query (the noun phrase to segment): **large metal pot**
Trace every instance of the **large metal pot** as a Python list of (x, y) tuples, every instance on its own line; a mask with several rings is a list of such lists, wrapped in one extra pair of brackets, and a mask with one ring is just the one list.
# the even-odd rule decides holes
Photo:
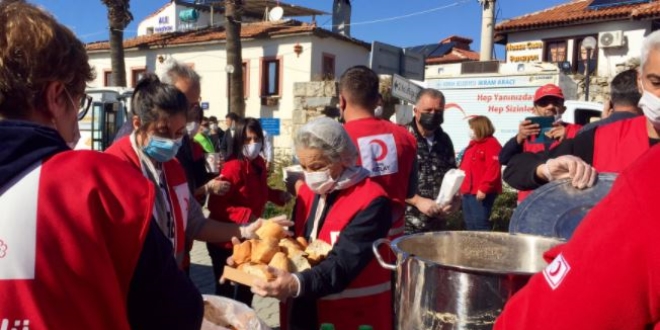
[[(545, 251), (562, 242), (554, 239), (527, 235), (513, 235), (506, 233), (459, 231), (449, 231), (419, 234), (401, 237), (391, 242), (385, 238), (374, 242), (373, 249), (379, 262), (384, 268), (396, 270), (396, 287), (395, 304), (396, 324), (398, 330), (419, 329), (490, 329), (508, 299), (528, 281), (531, 275), (542, 270), (547, 265), (542, 256)], [(388, 243), (397, 256), (396, 265), (387, 264), (382, 258), (378, 250), (379, 246)]]

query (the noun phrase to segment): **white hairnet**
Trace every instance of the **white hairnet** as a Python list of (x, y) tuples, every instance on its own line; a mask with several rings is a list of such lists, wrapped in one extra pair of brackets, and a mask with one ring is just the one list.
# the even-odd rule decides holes
[(342, 163), (345, 167), (351, 167), (356, 164), (357, 156), (357, 149), (342, 125), (335, 120), (325, 117), (320, 117), (309, 122), (299, 129), (294, 141), (296, 149), (304, 149), (308, 148), (319, 149), (323, 151), (324, 155), (334, 163), (338, 162)]

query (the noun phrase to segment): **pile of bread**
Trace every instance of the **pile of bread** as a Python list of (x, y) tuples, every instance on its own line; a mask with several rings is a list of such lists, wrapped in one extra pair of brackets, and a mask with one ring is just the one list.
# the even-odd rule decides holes
[(275, 223), (267, 221), (255, 232), (260, 239), (247, 240), (233, 247), (233, 255), (234, 267), (246, 273), (271, 281), (275, 277), (267, 270), (267, 266), (290, 272), (300, 272), (310, 268), (325, 259), (332, 247), (324, 241), (316, 240), (310, 244), (302, 237), (293, 238), (287, 237), (286, 229)]

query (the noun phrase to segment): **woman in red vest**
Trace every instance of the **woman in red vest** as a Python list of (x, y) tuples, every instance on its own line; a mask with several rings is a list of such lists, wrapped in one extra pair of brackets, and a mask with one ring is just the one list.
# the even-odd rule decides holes
[(151, 74), (141, 80), (136, 87), (133, 97), (134, 116), (133, 121), (135, 130), (132, 134), (121, 139), (105, 151), (131, 164), (153, 183), (157, 188), (156, 201), (154, 209), (154, 215), (163, 233), (172, 243), (177, 262), (181, 267), (184, 259), (186, 238), (214, 242), (228, 242), (233, 237), (252, 237), (254, 232), (260, 225), (261, 220), (248, 226), (241, 226), (213, 221), (207, 221), (198, 202), (191, 195), (184, 170), (175, 157), (186, 132), (188, 102), (184, 94), (173, 86), (161, 83), (155, 75)]
[(468, 121), (470, 128), (470, 136), (471, 140), (465, 152), (459, 168), (464, 171), (466, 176), (460, 188), (462, 199), (463, 215), (467, 230), (490, 230), (492, 227), (489, 222), (490, 215), (495, 199), (502, 191), (501, 166), (498, 160), (498, 156), (502, 148), (499, 142), (493, 136), (495, 130), (490, 120), (484, 116), (475, 116)]
[(355, 329), (364, 324), (370, 325), (375, 329), (392, 330), (391, 271), (383, 269), (375, 260), (371, 246), (374, 241), (387, 235), (391, 222), (391, 208), (386, 192), (376, 183), (369, 179), (369, 171), (356, 165), (357, 149), (340, 123), (328, 118), (320, 118), (308, 123), (300, 129), (295, 139), (296, 151), (305, 175), (305, 181), (298, 193), (294, 214), (296, 235), (305, 237), (309, 241), (321, 240), (333, 246), (325, 260), (307, 270), (292, 274), (287, 272), (271, 269), (277, 278), (270, 282), (257, 281), (252, 290), (259, 295), (275, 297), (286, 302), (281, 309), (281, 327), (288, 330), (317, 329), (321, 323), (333, 323), (336, 329)]
[[(254, 222), (263, 214), (267, 202), (270, 201), (278, 205), (283, 205), (291, 199), (291, 195), (284, 191), (270, 188), (267, 181), (268, 177), (268, 172), (264, 158), (260, 155), (263, 149), (264, 136), (262, 128), (258, 120), (254, 118), (246, 118), (237, 120), (231, 147), (231, 152), (221, 172), (219, 179), (230, 183), (230, 190), (223, 196), (211, 195), (208, 204), (210, 218), (227, 223), (246, 225)], [(211, 257), (216, 278), (220, 278), (227, 259), (233, 252), (231, 243), (224, 244), (207, 244), (207, 248)], [(222, 284), (216, 283), (216, 294), (235, 299), (250, 305), (253, 296), (248, 287), (237, 287), (228, 283)]]

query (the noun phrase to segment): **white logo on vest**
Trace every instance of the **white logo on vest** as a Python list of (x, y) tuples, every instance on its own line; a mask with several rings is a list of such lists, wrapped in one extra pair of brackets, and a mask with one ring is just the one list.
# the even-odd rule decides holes
[(364, 137), (357, 139), (361, 160), (362, 166), (370, 172), (370, 176), (373, 177), (391, 174), (398, 172), (398, 155), (395, 140), (393, 134), (384, 134)]
[(19, 181), (8, 187), (0, 188), (0, 191), (6, 190), (0, 194), (0, 208), (3, 212), (2, 218), (9, 221), (0, 221), (0, 232), (3, 236), (0, 242), (0, 280), (30, 280), (35, 278), (37, 235), (37, 207), (41, 166), (30, 168), (19, 176)]
[(569, 272), (571, 268), (561, 253), (543, 270), (543, 274), (547, 282), (553, 290), (557, 288), (562, 282), (565, 278)]
[(0, 330), (29, 330), (30, 321), (28, 320), (15, 320), (12, 325), (9, 319), (2, 319), (0, 322)]

